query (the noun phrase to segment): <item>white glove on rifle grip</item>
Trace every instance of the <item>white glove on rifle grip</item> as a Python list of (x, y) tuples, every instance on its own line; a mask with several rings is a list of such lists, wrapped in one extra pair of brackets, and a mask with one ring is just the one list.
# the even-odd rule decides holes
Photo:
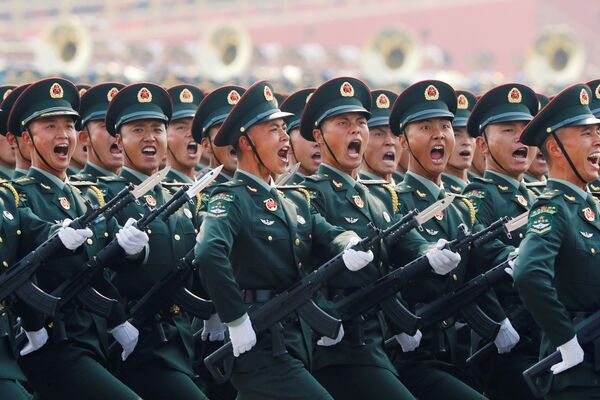
[(118, 243), (124, 250), (127, 255), (132, 256), (140, 253), (144, 248), (150, 239), (147, 234), (132, 225), (137, 221), (130, 217), (116, 235)]
[(554, 374), (558, 374), (575, 366), (583, 362), (584, 358), (584, 352), (578, 342), (577, 336), (574, 336), (572, 339), (562, 345), (557, 347), (560, 352), (562, 357), (562, 361), (552, 366), (551, 370)]
[(24, 331), (24, 332), (28, 340), (27, 344), (23, 348), (20, 352), (20, 356), (24, 356), (33, 352), (39, 349), (45, 345), (48, 340), (48, 334), (46, 328), (42, 328), (37, 331), (30, 331), (32, 332)]
[(343, 339), (344, 335), (344, 331), (343, 326), (340, 326), (340, 328), (337, 337), (333, 339), (325, 336), (323, 336), (317, 341), (317, 345), (321, 346), (326, 347), (332, 346), (338, 344)]
[(372, 261), (374, 257), (372, 251), (368, 250), (367, 252), (355, 250), (351, 248), (361, 241), (358, 237), (351, 237), (347, 244), (343, 253), (342, 258), (347, 269), (351, 271), (357, 271), (361, 269), (367, 265)]
[(79, 247), (89, 238), (93, 236), (93, 232), (89, 228), (79, 229), (74, 229), (68, 226), (71, 224), (72, 220), (67, 218), (62, 223), (62, 227), (59, 229), (58, 234), (59, 238), (64, 246), (71, 251), (75, 250)]
[(123, 350), (121, 356), (122, 360), (125, 361), (129, 355), (133, 352), (138, 342), (139, 332), (137, 328), (130, 323), (131, 322), (126, 321), (109, 331), (118, 343), (122, 346)]
[(233, 352), (234, 356), (237, 357), (242, 354), (248, 351), (255, 346), (257, 341), (256, 334), (252, 326), (250, 318), (247, 315), (246, 318), (240, 325), (228, 327), (230, 339), (232, 344)]
[(440, 238), (436, 244), (436, 248), (428, 251), (425, 255), (428, 260), (430, 265), (436, 274), (441, 275), (445, 275), (457, 267), (461, 260), (461, 255), (444, 248), (448, 241)]
[(509, 353), (515, 345), (519, 342), (520, 338), (519, 334), (513, 327), (508, 318), (505, 318), (501, 323), (500, 329), (494, 341), (497, 348), (499, 354)]
[(413, 337), (405, 333), (401, 333), (394, 336), (396, 340), (401, 346), (403, 352), (409, 352), (413, 351), (419, 347), (422, 336), (421, 330), (417, 330), (417, 331)]
[(206, 341), (207, 339), (211, 342), (224, 340), (225, 327), (216, 313), (210, 316), (208, 320), (203, 320), (203, 327), (201, 333), (201, 340)]

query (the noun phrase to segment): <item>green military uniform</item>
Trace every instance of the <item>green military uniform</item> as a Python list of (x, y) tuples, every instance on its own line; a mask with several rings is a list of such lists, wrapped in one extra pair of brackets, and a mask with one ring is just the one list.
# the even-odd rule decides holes
[[(333, 347), (316, 346), (315, 351), (314, 373), (317, 378), (335, 398), (365, 398), (377, 393), (380, 398), (414, 398), (397, 378), (397, 372), (383, 349), (383, 340), (388, 330), (382, 313), (378, 312), (362, 321), (343, 320), (345, 334), (343, 340)], [(379, 183), (359, 183), (349, 175), (322, 162), (316, 174), (306, 178), (305, 184), (311, 193), (311, 201), (320, 213), (328, 222), (355, 232), (361, 237), (366, 237), (369, 233), (367, 224), (371, 222), (380, 228), (388, 227), (406, 211), (398, 208), (397, 196), (392, 187)], [(313, 141), (312, 130), (328, 117), (349, 112), (357, 112), (369, 115), (371, 98), (368, 87), (358, 80), (351, 78), (338, 78), (325, 83), (315, 91), (307, 104), (301, 119), (300, 132), (305, 139)], [(392, 264), (401, 252), (415, 257), (427, 248), (428, 244), (417, 232), (410, 232), (389, 249), (385, 246), (374, 250), (375, 256), (374, 261), (358, 272), (341, 274), (329, 282), (322, 304), (326, 309), (332, 308), (329, 303), (338, 297), (352, 292), (389, 272)], [(353, 333), (363, 329), (364, 345), (358, 343), (359, 338)], [(387, 201), (382, 201), (383, 192), (387, 192)], [(321, 262), (327, 260), (322, 256)]]
[[(137, 395), (111, 375), (104, 367), (108, 328), (124, 321), (124, 315), (114, 315), (114, 321), (107, 321), (90, 313), (75, 304), (67, 304), (61, 309), (61, 318), (46, 325), (52, 340), (40, 349), (21, 358), (20, 364), (33, 388), (44, 398), (61, 399), (67, 397), (137, 399)], [(57, 222), (67, 218), (74, 219), (84, 214), (86, 206), (79, 190), (55, 176), (36, 167), (32, 167), (27, 177), (16, 180), (14, 184), (19, 198), (18, 207), (27, 207), (46, 221)], [(47, 115), (65, 115), (78, 118), (79, 97), (73, 84), (63, 79), (46, 79), (30, 85), (13, 105), (8, 122), (9, 131), (20, 136), (31, 121)], [(50, 292), (78, 271), (84, 263), (108, 243), (118, 227), (114, 219), (109, 221), (100, 220), (89, 226), (94, 235), (78, 251), (67, 257), (58, 257), (38, 269), (36, 276), (38, 285), (46, 292)], [(44, 319), (40, 317), (23, 318), (22, 323), (24, 330), (35, 331), (43, 327)], [(100, 276), (93, 284), (112, 298), (114, 293), (104, 291), (114, 289)], [(64, 323), (67, 338), (60, 338), (53, 328), (58, 323)], [(114, 260), (113, 268), (129, 267), (127, 260)]]
[[(317, 253), (331, 255), (342, 251), (350, 235), (328, 223), (311, 208), (308, 200), (292, 202), (284, 194), (252, 174), (238, 169), (232, 180), (216, 187), (212, 192), (206, 216), (197, 239), (195, 250), (203, 283), (214, 303), (222, 322), (232, 323), (246, 315), (249, 306), (264, 303), (299, 280), (304, 269), (310, 270), (315, 263), (313, 256)], [(287, 322), (283, 334), (288, 353), (273, 358), (272, 337), (268, 331), (258, 334), (258, 342), (251, 350), (240, 355), (234, 363), (231, 381), (239, 392), (238, 399), (327, 399), (331, 398), (307, 371), (311, 358), (311, 335), (297, 320)], [(260, 81), (247, 90), (233, 109), (215, 137), (215, 145), (236, 145), (240, 134), (244, 134), (252, 125), (290, 115), (276, 108), (270, 84)]]
[[(138, 344), (134, 351), (122, 365), (119, 377), (146, 399), (160, 399), (173, 396), (179, 399), (201, 399), (205, 397), (192, 381), (193, 372), (192, 367), (193, 352), (192, 333), (188, 316), (180, 311), (178, 305), (174, 304), (169, 308), (163, 311), (159, 320), (146, 321), (142, 326), (138, 326), (140, 333)], [(142, 267), (119, 271), (115, 274), (113, 281), (129, 307), (142, 298), (151, 287), (173, 269), (177, 261), (193, 247), (196, 230), (191, 217), (183, 207), (164, 221), (160, 217), (151, 222), (145, 231), (149, 237), (149, 249)], [(168, 93), (158, 85), (144, 83), (130, 85), (119, 91), (112, 99), (106, 112), (106, 124), (108, 132), (112, 135), (118, 134), (123, 124), (139, 120), (157, 119), (168, 123), (172, 108)], [(138, 219), (150, 208), (159, 207), (170, 199), (171, 194), (159, 184), (144, 195), (144, 201), (131, 203), (115, 216), (123, 225), (129, 218)], [(142, 173), (124, 165), (119, 176), (101, 178), (106, 191), (106, 196), (109, 200), (130, 183), (138, 184), (148, 177)], [(160, 328), (164, 331), (166, 342), (161, 339)]]
[(547, 183), (547, 179), (543, 180), (545, 181), (540, 181), (530, 175), (526, 174), (524, 174), (523, 179), (523, 181), (525, 185), (536, 197), (542, 194), (546, 187)]
[[(18, 87), (14, 89), (9, 92), (5, 92), (4, 98), (0, 106), (0, 135), (6, 136), (9, 131), (8, 124), (8, 117), (14, 103), (20, 95), (30, 84), (26, 84)], [(28, 171), (16, 167), (12, 173), (12, 179), (17, 179), (26, 176)], [(17, 152), (21, 152), (17, 141), (17, 145), (15, 151)]]
[[(540, 354), (546, 356), (574, 337), (575, 333), (571, 319), (577, 314), (595, 313), (600, 307), (598, 292), (600, 277), (597, 271), (600, 228), (598, 204), (591, 195), (571, 182), (555, 179), (550, 176), (547, 189), (537, 200), (531, 210), (527, 233), (520, 247), (520, 253), (514, 268), (514, 280), (520, 296), (543, 332)], [(562, 127), (569, 126), (600, 124), (590, 111), (589, 100), (592, 94), (586, 85), (574, 85), (560, 93), (542, 110), (526, 128), (521, 137), (522, 143), (542, 147), (546, 138)], [(600, 398), (598, 383), (600, 376), (595, 370), (592, 356), (586, 353), (584, 362), (554, 376), (549, 399)]]
[[(521, 372), (536, 361), (539, 344), (539, 330), (523, 306), (517, 293), (511, 283), (503, 283), (494, 288), (498, 298), (509, 319), (513, 322), (521, 337), (520, 343), (508, 353), (495, 355), (495, 360), (476, 367), (476, 371), (485, 382), (486, 394), (495, 399), (529, 399), (531, 394), (522, 377)], [(465, 188), (464, 192), (476, 208), (478, 222), (486, 226), (504, 216), (516, 217), (529, 210), (535, 199), (535, 194), (522, 182), (496, 171), (486, 170), (482, 178), (476, 178)], [(489, 91), (481, 97), (473, 109), (468, 122), (468, 132), (473, 137), (479, 136), (489, 124), (516, 121), (530, 121), (537, 112), (539, 107), (538, 99), (533, 91), (526, 86), (517, 84), (508, 84), (499, 86)], [(526, 226), (512, 232), (512, 239), (500, 238), (504, 243), (518, 247), (525, 234)]]
[[(600, 79), (594, 80), (587, 83), (591, 90), (592, 94), (590, 101), (590, 109), (592, 113), (596, 118), (600, 118)], [(597, 199), (600, 199), (600, 179), (598, 179), (588, 184), (588, 188)]]
[(458, 194), (462, 194), (468, 183), (461, 179), (453, 175), (446, 173), (442, 173), (441, 178), (445, 190), (450, 193)]
[[(13, 85), (6, 85), (4, 86), (0, 86), (0, 102), (4, 103), (4, 101), (16, 87)], [(14, 174), (14, 170), (5, 166), (0, 166), (0, 180), (11, 180)], [(0, 133), (4, 136), (6, 136), (6, 132), (4, 127), (0, 128)], [(6, 115), (0, 119), (4, 122), (0, 122), (3, 126), (8, 115)], [(0, 113), (4, 114), (8, 114), (9, 110), (3, 111), (0, 108)], [(11, 106), (8, 103), (7, 106)]]

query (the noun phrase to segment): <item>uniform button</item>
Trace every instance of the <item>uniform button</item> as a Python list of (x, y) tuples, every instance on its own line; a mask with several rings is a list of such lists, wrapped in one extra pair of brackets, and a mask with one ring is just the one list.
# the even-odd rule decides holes
[(109, 235), (109, 233), (108, 232), (104, 232), (104, 237), (108, 237)]
[(273, 239), (273, 238), (270, 234), (267, 238), (268, 241), (272, 241)]
[(182, 238), (180, 236), (179, 234), (175, 234), (174, 237), (175, 240), (178, 241)]
[(3, 267), (8, 268), (8, 262), (7, 261), (3, 261), (2, 263)]
[(195, 233), (198, 233), (198, 229), (194, 229)]
[(312, 239), (312, 234), (310, 234), (308, 235), (309, 239)]
[(295, 243), (296, 246), (299, 246), (300, 244), (300, 240), (297, 238), (296, 238), (294, 243)]
[(88, 245), (92, 245), (93, 244), (93, 240), (90, 238), (89, 237), (86, 241), (86, 242)]
[(523, 233), (520, 233), (518, 234), (519, 238), (523, 238)]
[(150, 234), (152, 233), (151, 229), (147, 229), (147, 233)]
[(596, 252), (595, 248), (591, 248), (591, 253), (593, 254), (597, 253)]
[(456, 281), (458, 280), (458, 276), (455, 274), (453, 274), (452, 277), (453, 280)]
[(298, 268), (301, 268), (302, 267), (302, 263), (300, 261), (298, 264)]
[(21, 231), (19, 228), (16, 232), (17, 235), (21, 235)]

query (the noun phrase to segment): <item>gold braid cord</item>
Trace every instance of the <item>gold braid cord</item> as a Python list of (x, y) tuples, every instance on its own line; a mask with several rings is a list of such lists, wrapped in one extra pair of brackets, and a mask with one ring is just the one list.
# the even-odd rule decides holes
[(1, 182), (3, 183), (0, 183), (0, 186), (7, 188), (13, 195), (15, 199), (16, 206), (18, 207), (20, 198), (18, 193), (14, 187), (9, 183), (5, 182)]
[(201, 193), (196, 193), (196, 200), (195, 215), (198, 216), (202, 205), (202, 198)]
[(399, 204), (398, 195), (397, 193), (391, 185), (387, 184), (383, 184), (382, 186), (390, 193), (392, 201), (394, 215), (398, 212), (399, 208)]
[(94, 186), (90, 186), (89, 188), (93, 191), (98, 199), (99, 205), (101, 207), (103, 207), (105, 204), (105, 200), (104, 196), (102, 192), (98, 187)]
[(469, 200), (466, 198), (461, 198), (461, 201), (468, 207), (470, 214), (471, 222), (473, 226), (475, 224), (476, 216), (476, 212), (474, 207), (470, 200)]
[(304, 194), (307, 200), (307, 202), (310, 208), (311, 203), (310, 196), (310, 194), (308, 190), (304, 188), (297, 188), (297, 190)]

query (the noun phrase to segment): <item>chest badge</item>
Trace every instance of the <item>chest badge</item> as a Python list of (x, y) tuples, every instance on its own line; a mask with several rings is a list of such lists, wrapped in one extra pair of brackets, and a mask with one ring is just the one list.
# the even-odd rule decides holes
[(433, 216), (439, 221), (441, 221), (444, 217), (444, 211), (442, 211), (444, 210), (440, 211)]
[(590, 232), (586, 232), (580, 231), (580, 233), (583, 237), (588, 239), (592, 237), (593, 235), (594, 234)]
[(303, 225), (307, 222), (306, 221), (303, 216), (299, 215), (297, 215), (297, 222), (302, 225)]
[(388, 224), (391, 220), (390, 215), (385, 211), (383, 211), (383, 217), (384, 219)]
[(518, 194), (515, 196), (518, 202), (522, 205), (526, 207), (528, 204), (528, 203), (524, 196), (519, 194)]
[(348, 223), (353, 224), (357, 222), (358, 220), (358, 218), (348, 217), (344, 217), (344, 218)]
[(188, 217), (190, 220), (192, 217), (192, 213), (188, 208), (184, 208), (183, 212), (187, 218)]
[(157, 203), (156, 200), (153, 195), (145, 195), (144, 198), (147, 204), (151, 207), (155, 207)]
[(269, 226), (273, 225), (275, 221), (274, 220), (264, 219), (260, 219), (260, 220), (264, 225)]
[(9, 220), (13, 220), (14, 218), (14, 216), (8, 211), (7, 210), (3, 211), (3, 213), (4, 217), (8, 219)]
[(278, 203), (272, 198), (270, 198), (264, 201), (267, 210), (274, 212), (278, 209)]
[(355, 195), (351, 197), (353, 197), (354, 202), (357, 207), (362, 208), (364, 207), (364, 202), (360, 196), (359, 195)]
[(425, 228), (425, 231), (430, 235), (434, 236), (438, 234), (439, 232), (439, 231), (427, 228)]
[(595, 213), (591, 210), (592, 209), (588, 207), (584, 209), (583, 210), (584, 216), (589, 222), (594, 221), (595, 217)]
[(59, 202), (62, 208), (66, 210), (69, 210), (71, 207), (70, 203), (66, 197), (59, 197)]

